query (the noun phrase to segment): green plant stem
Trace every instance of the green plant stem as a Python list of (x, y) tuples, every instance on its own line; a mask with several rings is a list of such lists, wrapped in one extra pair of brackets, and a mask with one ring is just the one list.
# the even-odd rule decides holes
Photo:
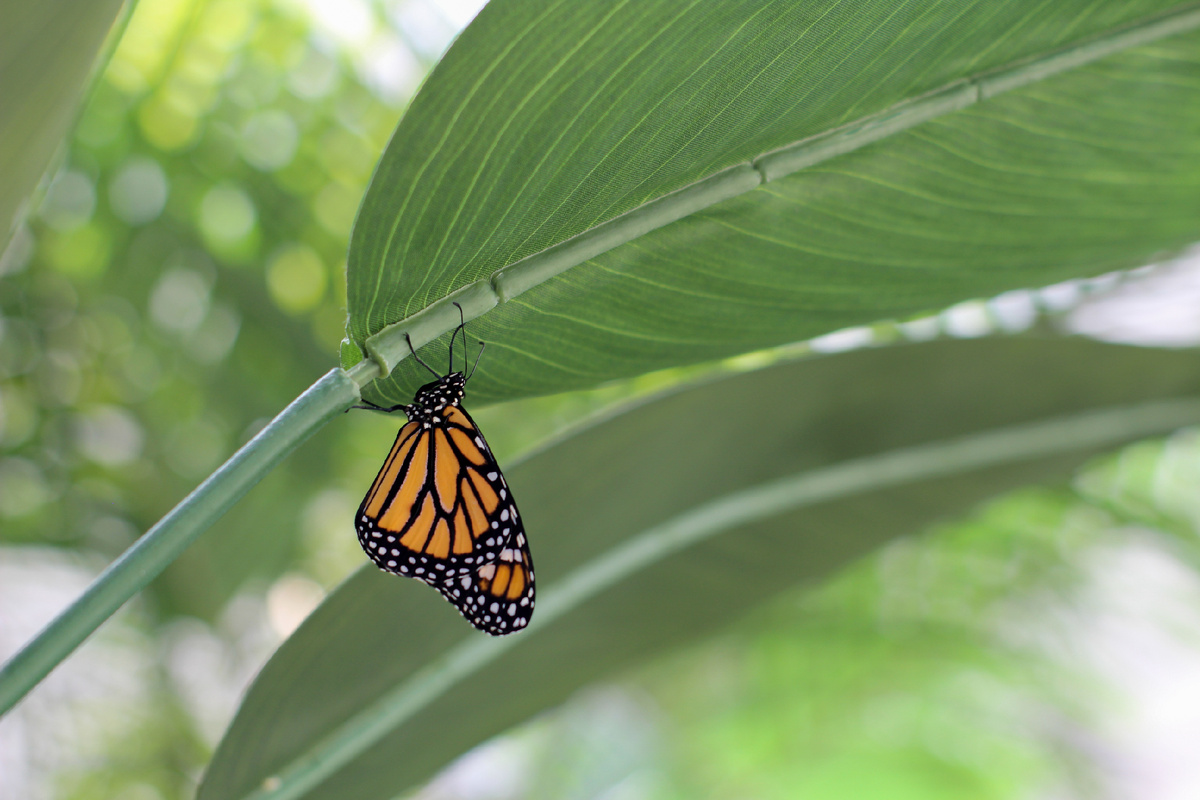
[(335, 368), (311, 386), (105, 570), (80, 597), (0, 669), (0, 715), (11, 708), (119, 608), (158, 575), (206, 529), (300, 443), (359, 399), (357, 378), (366, 377), (366, 369), (353, 375)]

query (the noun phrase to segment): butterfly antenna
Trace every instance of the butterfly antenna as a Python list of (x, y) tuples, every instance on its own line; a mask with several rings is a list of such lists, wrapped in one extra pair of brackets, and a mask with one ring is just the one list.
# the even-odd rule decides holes
[[(462, 307), (457, 301), (452, 304), (457, 307), (460, 312), (460, 324), (452, 334), (450, 349), (449, 372), (453, 372), (453, 352), (454, 340), (460, 330), (462, 331), (464, 342), (464, 349), (468, 341), (465, 334), (465, 316)], [(464, 359), (464, 370), (465, 372), (466, 363)]]
[(410, 352), (419, 364), (424, 367), (436, 377), (441, 378), (442, 376), (435, 371), (418, 356), (411, 342), (411, 337), (406, 332), (405, 337), (410, 348)]
[[(464, 383), (472, 377), (476, 369), (485, 346), (485, 342), (481, 341), (479, 342), (480, 348), (470, 372), (464, 380)], [(465, 332), (464, 337), (465, 339)]]

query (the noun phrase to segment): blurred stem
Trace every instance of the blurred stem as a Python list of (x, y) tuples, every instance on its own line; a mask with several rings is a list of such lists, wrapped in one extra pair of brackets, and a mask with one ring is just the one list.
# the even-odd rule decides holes
[(156, 577), (204, 531), (300, 443), (359, 399), (359, 385), (349, 373), (335, 368), (311, 386), (102, 573), (82, 595), (0, 670), (0, 715), (10, 709), (120, 607)]

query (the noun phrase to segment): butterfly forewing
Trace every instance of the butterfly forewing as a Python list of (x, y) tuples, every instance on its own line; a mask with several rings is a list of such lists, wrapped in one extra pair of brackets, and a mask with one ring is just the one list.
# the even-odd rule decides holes
[(479, 568), (474, 573), (433, 584), (459, 611), (475, 627), (492, 635), (504, 635), (527, 627), (533, 613), (535, 598), (535, 583), (531, 556), (522, 525), (517, 520), (509, 547), (505, 548), (495, 562)]
[(513, 535), (518, 512), (499, 468), (476, 424), (454, 401), (425, 415), (427, 419), (413, 420), (401, 428), (387, 459), (359, 508), (355, 522), (360, 544), (375, 564), (387, 571), (436, 583), (448, 578), (474, 575), (480, 566), (497, 562)]

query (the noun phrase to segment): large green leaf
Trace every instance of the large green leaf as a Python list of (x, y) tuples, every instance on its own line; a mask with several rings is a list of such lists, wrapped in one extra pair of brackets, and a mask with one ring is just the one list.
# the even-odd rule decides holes
[(255, 682), (210, 767), (199, 798), (231, 800), (263, 787), (260, 797), (389, 798), (492, 734), (561, 700), (580, 685), (717, 628), (778, 591), (824, 578), (884, 542), (925, 528), (1008, 488), (1065, 476), (1089, 456), (1122, 442), (1200, 421), (1200, 354), (1103, 345), (1080, 340), (1009, 339), (902, 346), (816, 358), (726, 378), (666, 394), (563, 439), (507, 471), (528, 529), (540, 586), (538, 609), (529, 631), (497, 640), (476, 633), (430, 588), (365, 567), (340, 587), (279, 650)]
[[(458, 39), (416, 97), (379, 164), (356, 223), (349, 256), (347, 364), (367, 349), (386, 370), (408, 355), (405, 332), (419, 345), (443, 335), (429, 357), (441, 354), (458, 313), (446, 298), (454, 292), (490, 347), (471, 386), (476, 403), (576, 388), (669, 365), (700, 361), (999, 291), (1134, 265), (1200, 236), (1200, 3), (1159, 0), (980, 0), (950, 3), (842, 2), (838, 0), (576, 3), (563, 0), (494, 0)], [(406, 402), (426, 376), (409, 360), (375, 385), (378, 402)]]
[(19, 211), (38, 182), (75, 117), (87, 81), (101, 47), (122, 6), (122, 0), (7, 0), (0, 4), (0, 176), (0, 252), (5, 247)]

